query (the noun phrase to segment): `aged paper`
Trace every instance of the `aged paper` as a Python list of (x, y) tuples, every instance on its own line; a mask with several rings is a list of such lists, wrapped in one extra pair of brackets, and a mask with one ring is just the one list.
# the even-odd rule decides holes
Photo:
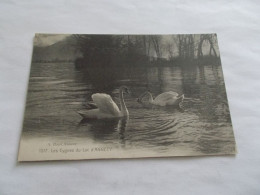
[(34, 45), (23, 128), (20, 143), (18, 161), (70, 160), (85, 159), (161, 157), (180, 156), (216, 155), (236, 154), (235, 142), (229, 110), (216, 34), (154, 35), (101, 35), (35, 34)]

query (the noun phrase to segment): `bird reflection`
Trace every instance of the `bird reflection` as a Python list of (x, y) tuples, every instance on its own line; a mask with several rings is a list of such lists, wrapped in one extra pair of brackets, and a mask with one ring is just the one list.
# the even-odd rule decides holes
[(176, 105), (165, 107), (158, 106), (150, 104), (142, 104), (141, 107), (145, 109), (154, 110), (163, 110), (169, 112), (174, 112), (178, 111), (182, 113), (185, 111), (183, 104), (183, 103), (178, 104), (180, 105)]
[(119, 137), (122, 148), (125, 148), (126, 142), (125, 136), (125, 132), (127, 127), (128, 118), (124, 117), (126, 118), (121, 118), (118, 122), (118, 126), (117, 128), (119, 132)]
[(124, 118), (108, 119), (104, 119), (100, 120), (94, 119), (83, 119), (79, 122), (77, 130), (85, 132), (85, 135), (92, 137), (94, 141), (101, 141), (106, 143), (110, 142), (114, 143), (119, 137), (119, 142), (123, 148), (124, 146), (125, 148), (125, 135), (128, 121), (128, 117), (122, 117)]

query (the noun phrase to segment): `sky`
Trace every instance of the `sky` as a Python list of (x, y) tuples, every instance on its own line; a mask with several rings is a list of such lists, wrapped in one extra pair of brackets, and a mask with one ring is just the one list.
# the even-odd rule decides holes
[(64, 39), (69, 36), (71, 35), (67, 34), (35, 34), (34, 42), (34, 46), (37, 46), (42, 47), (51, 45)]

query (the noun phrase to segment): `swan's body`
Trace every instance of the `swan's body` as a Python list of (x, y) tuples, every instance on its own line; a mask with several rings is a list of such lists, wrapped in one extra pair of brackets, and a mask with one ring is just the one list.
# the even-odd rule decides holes
[[(141, 95), (138, 99), (138, 102), (142, 104), (147, 104), (159, 106), (174, 106), (178, 105), (183, 101), (184, 97), (184, 95), (179, 96), (178, 93), (171, 91), (167, 92), (162, 93), (153, 99), (153, 97), (151, 93), (150, 92), (146, 92)], [(146, 96), (148, 96), (148, 101), (143, 101), (143, 98)]]
[(78, 111), (78, 115), (79, 113), (83, 118), (96, 119), (97, 119), (118, 118), (126, 116), (130, 115), (129, 114), (125, 104), (123, 96), (123, 92), (129, 93), (128, 92), (128, 88), (123, 86), (119, 89), (120, 103), (121, 111), (116, 104), (112, 99), (110, 95), (102, 93), (98, 93), (94, 94), (91, 96), (94, 103), (95, 104), (90, 104), (88, 105), (90, 109), (91, 110)]

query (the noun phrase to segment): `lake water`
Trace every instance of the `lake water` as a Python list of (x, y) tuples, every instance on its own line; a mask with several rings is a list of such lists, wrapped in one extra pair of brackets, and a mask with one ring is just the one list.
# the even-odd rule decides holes
[[(235, 152), (235, 143), (226, 95), (221, 66), (205, 66), (167, 67), (137, 67), (127, 68), (76, 70), (73, 63), (33, 63), (32, 65), (26, 107), (25, 118), (22, 138), (27, 141), (32, 140), (40, 141), (45, 140), (56, 142), (63, 141), (85, 144), (99, 144), (103, 146), (110, 146), (120, 150), (135, 151), (142, 150), (162, 155), (201, 155), (226, 154)], [(91, 100), (91, 94), (98, 92), (104, 92), (110, 94), (118, 105), (118, 87), (125, 84), (131, 91), (131, 95), (125, 95), (126, 104), (130, 114), (129, 119), (101, 120), (83, 120), (76, 111), (85, 109), (85, 103)], [(186, 96), (181, 108), (145, 108), (137, 102), (138, 96), (148, 89), (154, 96), (167, 91), (173, 91)]]

